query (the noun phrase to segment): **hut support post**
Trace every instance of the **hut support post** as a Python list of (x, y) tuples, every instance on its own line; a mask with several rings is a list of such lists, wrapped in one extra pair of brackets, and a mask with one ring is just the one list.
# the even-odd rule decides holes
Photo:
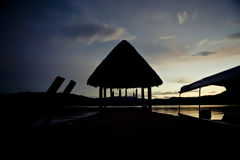
[(127, 99), (127, 88), (125, 88), (125, 99)]
[(99, 86), (99, 108), (102, 109), (102, 88), (103, 87)]
[(119, 89), (119, 99), (121, 99), (121, 89)]
[(181, 104), (180, 100), (181, 96), (181, 93), (179, 91), (179, 108), (178, 115), (180, 112), (180, 108)]
[(148, 87), (148, 108), (150, 112), (152, 109), (152, 103), (151, 105), (152, 101), (151, 99), (152, 99), (151, 87)]
[(112, 90), (112, 88), (110, 88), (110, 95), (111, 99), (113, 99)]
[(136, 88), (136, 99), (138, 99), (138, 90)]
[(106, 101), (107, 103), (106, 98), (106, 87), (104, 87), (104, 108), (106, 108)]
[(145, 109), (144, 98), (144, 88), (142, 86), (141, 90), (142, 100), (142, 105), (143, 109)]
[(200, 108), (201, 104), (200, 100), (201, 94), (201, 88), (199, 88), (199, 119), (200, 117)]

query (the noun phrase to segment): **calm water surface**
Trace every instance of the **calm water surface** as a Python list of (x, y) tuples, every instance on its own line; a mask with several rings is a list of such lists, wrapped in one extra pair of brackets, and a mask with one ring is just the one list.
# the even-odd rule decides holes
[[(211, 110), (211, 120), (222, 120), (222, 119), (224, 115), (224, 111), (225, 111), (229, 108), (230, 108), (228, 105), (201, 105), (200, 108), (202, 110), (204, 109)], [(52, 124), (57, 123), (64, 122), (90, 116), (95, 114), (99, 112), (96, 111), (92, 111), (94, 112), (75, 112), (74, 114), (58, 116), (53, 119)], [(155, 105), (151, 107), (153, 112), (168, 114), (176, 116), (178, 116), (179, 110), (179, 105)], [(184, 114), (195, 117), (199, 117), (199, 106), (197, 105), (181, 105), (180, 107), (180, 111), (183, 115)], [(129, 106), (109, 106), (106, 108), (129, 108)], [(231, 106), (231, 108), (235, 108), (239, 108), (240, 107), (235, 107)], [(142, 106), (133, 106), (139, 108)], [(96, 105), (94, 108), (98, 108)], [(90, 108), (92, 108), (90, 105), (89, 109)], [(84, 106), (87, 107), (89, 106)]]
[[(227, 105), (201, 105), (200, 108), (202, 110), (211, 110), (211, 120), (220, 120), (222, 119), (224, 115), (224, 111), (225, 111), (229, 108), (231, 108)], [(178, 116), (179, 110), (179, 105), (153, 105), (152, 107), (152, 111), (154, 112), (168, 114), (176, 116)], [(181, 105), (180, 107), (180, 111), (183, 115), (184, 114), (195, 117), (199, 117), (199, 105)], [(109, 106), (106, 108), (129, 108), (129, 106)], [(142, 106), (133, 106), (139, 108)], [(233, 108), (237, 108), (235, 107), (231, 106)], [(240, 107), (236, 107), (238, 108)]]
[[(220, 120), (223, 118), (224, 114), (224, 110), (230, 106), (224, 105), (201, 105), (200, 108), (201, 110), (205, 109), (207, 110), (211, 110), (211, 120)], [(179, 111), (179, 106), (177, 105), (158, 105), (151, 107), (153, 108), (152, 111), (160, 113), (163, 113), (172, 115), (177, 116)], [(199, 117), (199, 105), (181, 105), (180, 108), (180, 113), (195, 117)]]

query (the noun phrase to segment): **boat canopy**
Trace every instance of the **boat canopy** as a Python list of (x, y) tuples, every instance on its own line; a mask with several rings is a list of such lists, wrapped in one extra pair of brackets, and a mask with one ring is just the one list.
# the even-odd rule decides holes
[(183, 93), (186, 92), (199, 88), (211, 85), (223, 86), (227, 88), (234, 88), (234, 86), (239, 86), (240, 72), (240, 65), (235, 67), (224, 71), (213, 75), (202, 79), (188, 85), (182, 86), (179, 92), (179, 93)]

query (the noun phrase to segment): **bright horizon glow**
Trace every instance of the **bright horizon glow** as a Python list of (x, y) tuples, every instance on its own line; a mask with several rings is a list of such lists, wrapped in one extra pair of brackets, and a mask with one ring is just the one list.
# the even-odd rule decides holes
[[(163, 92), (160, 87), (152, 87), (152, 98), (154, 99), (158, 99), (158, 98), (162, 99), (166, 99), (172, 97), (178, 97), (179, 95), (177, 91), (175, 92)], [(219, 86), (209, 85), (211, 86), (202, 87), (201, 90), (201, 96), (212, 95), (214, 95), (222, 93), (222, 92), (226, 91), (225, 87)], [(196, 89), (191, 91), (182, 93), (181, 96), (182, 97), (198, 97), (199, 95), (199, 89)], [(137, 89), (138, 97), (139, 98), (141, 98), (141, 88), (129, 88), (127, 90), (127, 96), (129, 97), (133, 97), (133, 93), (136, 94), (136, 89)], [(119, 96), (119, 89), (114, 88), (113, 90), (114, 92), (114, 96), (117, 97)], [(146, 100), (147, 98), (148, 91), (147, 88), (144, 88), (144, 96)], [(125, 88), (123, 88), (122, 87), (121, 92), (122, 97), (125, 97)], [(110, 89), (108, 88), (106, 92), (106, 96), (109, 97), (110, 97)], [(97, 87), (95, 96), (92, 97), (97, 98), (98, 98), (98, 87)]]

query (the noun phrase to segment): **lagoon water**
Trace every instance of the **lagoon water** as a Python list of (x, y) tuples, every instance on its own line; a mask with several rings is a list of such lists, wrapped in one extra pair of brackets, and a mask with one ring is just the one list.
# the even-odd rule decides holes
[[(201, 105), (200, 108), (201, 110), (205, 109), (207, 110), (211, 110), (211, 120), (220, 120), (223, 118), (224, 114), (224, 110), (230, 106), (224, 105)], [(179, 112), (179, 105), (157, 105), (152, 107), (152, 111), (160, 113), (168, 114), (172, 115), (177, 116)], [(180, 108), (180, 113), (191, 116), (195, 117), (199, 117), (199, 105), (181, 105)]]
[[(227, 105), (201, 105), (200, 108), (202, 110), (204, 109), (209, 110), (210, 108), (211, 112), (211, 120), (220, 120), (222, 119), (224, 115), (224, 111), (225, 111), (230, 107)], [(168, 114), (176, 116), (178, 116), (179, 110), (179, 105), (153, 105), (152, 107), (152, 111), (154, 112)], [(199, 105), (181, 105), (180, 108), (180, 112), (183, 114), (195, 117), (199, 117)], [(130, 106), (110, 106), (110, 108), (121, 108), (128, 107)], [(142, 107), (140, 106), (134, 106), (137, 107)]]
[[(98, 107), (96, 106), (86, 106), (84, 107), (90, 108), (94, 108), (97, 110), (82, 112), (75, 112), (74, 114), (68, 115), (64, 115), (57, 117), (54, 118), (51, 124), (58, 123), (74, 120), (81, 118), (90, 116), (95, 114), (98, 113)], [(200, 108), (201, 110), (205, 109), (207, 110), (211, 110), (211, 120), (222, 120), (222, 119), (224, 115), (224, 111), (227, 111), (230, 107), (231, 109), (236, 108), (234, 109), (238, 108), (239, 111), (240, 107), (237, 107), (225, 105), (201, 105)], [(168, 114), (176, 116), (178, 116), (179, 110), (179, 105), (153, 105), (152, 107), (152, 111), (154, 112)], [(199, 105), (181, 105), (180, 108), (180, 112), (183, 114), (195, 117), (198, 117), (199, 115)], [(132, 107), (130, 106), (107, 106), (107, 108), (127, 108)], [(140, 108), (141, 106), (131, 106), (133, 107)], [(74, 106), (77, 108), (83, 106)]]

